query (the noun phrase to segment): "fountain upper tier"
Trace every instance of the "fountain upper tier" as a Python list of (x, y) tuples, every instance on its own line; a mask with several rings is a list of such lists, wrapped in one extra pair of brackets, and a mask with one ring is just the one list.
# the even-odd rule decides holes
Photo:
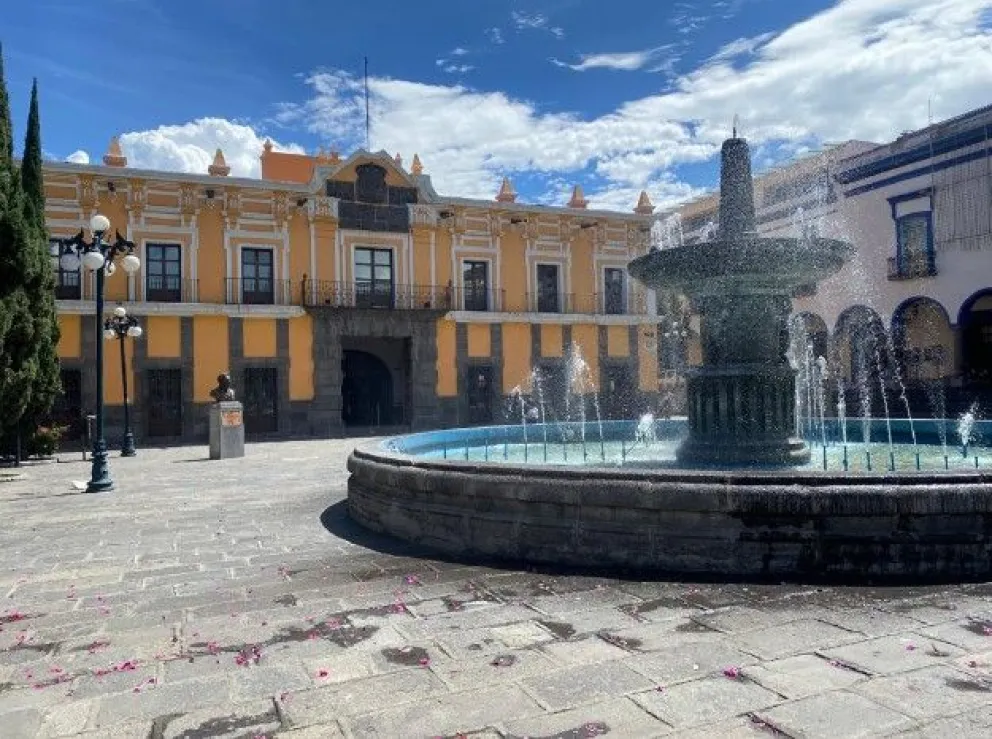
[(776, 294), (791, 295), (796, 288), (823, 280), (840, 269), (853, 252), (851, 244), (837, 240), (817, 238), (763, 238), (757, 235), (749, 150), (745, 139), (733, 138), (724, 142), (721, 154), (721, 186), (718, 236), (714, 241), (652, 252), (631, 262), (627, 268), (633, 277), (651, 289), (675, 289), (691, 297), (710, 295), (745, 295)]
[(757, 233), (750, 159), (747, 141), (735, 137), (723, 143), (721, 162), (720, 223), (716, 241), (650, 252), (628, 264), (630, 274), (651, 289), (675, 289), (690, 297), (701, 318), (702, 365), (688, 374), (689, 436), (676, 453), (680, 462), (690, 465), (797, 465), (809, 461), (809, 450), (795, 432), (795, 372), (786, 361), (788, 317), (791, 311), (791, 297), (797, 287), (813, 284), (838, 271), (854, 249), (841, 241), (815, 238), (760, 238)]

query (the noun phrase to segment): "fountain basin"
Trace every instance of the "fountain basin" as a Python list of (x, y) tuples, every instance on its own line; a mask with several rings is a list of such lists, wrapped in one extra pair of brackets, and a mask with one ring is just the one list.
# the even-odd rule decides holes
[(759, 294), (768, 292), (789, 294), (798, 287), (821, 281), (839, 270), (854, 252), (854, 247), (846, 242), (821, 238), (806, 239), (753, 237), (736, 240), (718, 240), (685, 247), (653, 251), (630, 262), (627, 269), (633, 278), (655, 289), (679, 289), (691, 295), (722, 294), (744, 285), (746, 294)]
[[(456, 557), (649, 572), (785, 579), (948, 581), (992, 576), (992, 473), (985, 449), (982, 469), (841, 473), (811, 469), (745, 469), (697, 470), (634, 465), (623, 467), (600, 463), (573, 465), (446, 459), (426, 455), (443, 442), (454, 450), (463, 434), (496, 439), (496, 429), (465, 429), (414, 435), (360, 445), (349, 459), (348, 505), (351, 516), (364, 526)], [(502, 454), (494, 443), (493, 456)]]

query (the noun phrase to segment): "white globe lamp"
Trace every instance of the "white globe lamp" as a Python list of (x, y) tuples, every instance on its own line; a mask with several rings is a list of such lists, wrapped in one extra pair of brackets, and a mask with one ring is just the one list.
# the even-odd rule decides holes
[(90, 229), (93, 234), (102, 234), (109, 230), (110, 226), (110, 223), (109, 219), (101, 214), (95, 214), (90, 220)]
[(123, 269), (129, 274), (134, 274), (140, 267), (141, 263), (139, 258), (133, 254), (129, 254), (123, 258), (121, 262)]
[(86, 252), (85, 252), (82, 258), (82, 264), (89, 270), (95, 271), (101, 268), (105, 265), (105, 259), (102, 253), (98, 250), (91, 250)]
[(80, 266), (80, 258), (74, 253), (70, 252), (63, 255), (59, 261), (62, 270), (68, 272), (73, 272), (78, 270)]

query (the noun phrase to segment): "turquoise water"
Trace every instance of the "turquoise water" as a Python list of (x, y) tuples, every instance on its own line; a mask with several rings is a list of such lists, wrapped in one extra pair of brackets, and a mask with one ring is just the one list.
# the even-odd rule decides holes
[[(382, 443), (388, 451), (430, 460), (537, 465), (677, 468), (676, 451), (685, 433), (685, 420), (668, 419), (655, 422), (656, 441), (634, 442), (636, 421), (603, 422), (601, 441), (598, 424), (564, 424), (530, 425), (525, 429), (519, 425), (463, 428), (415, 434), (389, 439)], [(848, 444), (842, 443), (839, 426), (829, 429), (827, 445), (810, 441), (811, 459), (808, 464), (793, 468), (798, 470), (859, 473), (910, 472), (916, 471), (937, 472), (992, 471), (992, 451), (985, 439), (992, 440), (992, 424), (985, 422), (976, 423), (976, 442), (970, 445), (966, 454), (950, 440), (946, 447), (940, 443), (937, 431), (941, 422), (929, 420), (915, 422), (914, 430), (921, 444), (910, 444), (907, 421), (893, 421), (893, 445), (888, 444), (888, 428), (876, 422), (871, 431), (872, 443), (866, 445), (860, 441), (861, 422), (848, 424)], [(943, 426), (953, 428), (953, 422), (947, 421)]]

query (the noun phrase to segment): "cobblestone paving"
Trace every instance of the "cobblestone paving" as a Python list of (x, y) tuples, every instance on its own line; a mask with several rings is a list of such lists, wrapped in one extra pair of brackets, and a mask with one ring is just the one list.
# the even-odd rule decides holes
[(142, 450), (137, 458), (111, 460), (118, 488), (107, 496), (79, 493), (70, 482), (88, 478), (88, 464), (77, 460), (31, 465), (24, 480), (0, 483), (0, 628), (0, 736), (6, 738), (72, 736), (146, 739), (221, 737), (323, 739), (338, 737), (719, 737), (992, 737), (992, 585), (890, 589), (649, 582), (473, 566), (437, 560), (356, 528), (345, 515), (345, 458), (354, 442), (317, 441), (250, 445), (245, 460), (205, 461), (206, 448)]

